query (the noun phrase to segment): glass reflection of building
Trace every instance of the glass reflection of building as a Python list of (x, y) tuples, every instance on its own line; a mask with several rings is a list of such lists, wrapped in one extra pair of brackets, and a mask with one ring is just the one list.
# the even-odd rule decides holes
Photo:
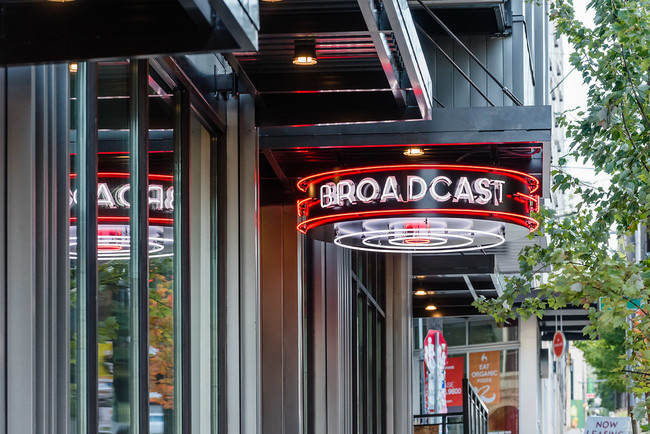
[[(179, 84), (164, 82), (149, 62), (123, 60), (77, 65), (76, 73), (71, 73), (71, 110), (72, 114), (70, 156), (70, 259), (72, 316), (71, 333), (73, 354), (71, 368), (71, 428), (72, 432), (94, 431), (100, 433), (128, 432), (144, 424), (151, 433), (181, 432), (184, 423), (178, 409), (183, 398), (183, 377), (177, 369), (189, 359), (180, 342), (188, 338), (192, 320), (182, 321), (184, 304), (191, 303), (188, 271), (180, 262), (188, 260), (188, 243), (174, 243), (178, 238), (185, 239), (189, 235), (182, 230), (190, 204), (187, 191), (206, 198), (208, 215), (203, 217), (203, 226), (210, 224), (211, 170), (216, 170), (209, 157), (212, 137), (191, 110), (188, 99), (182, 100)], [(207, 157), (207, 170), (190, 185), (187, 156), (199, 160)], [(79, 128), (83, 111), (96, 110), (97, 122)], [(216, 232), (208, 228), (202, 235), (204, 244), (212, 245)], [(193, 294), (193, 298), (206, 302), (210, 324), (210, 295)], [(96, 98), (81, 97), (88, 86), (96, 86)], [(96, 401), (96, 412), (83, 408), (90, 396)], [(87, 128), (97, 127), (90, 135), (96, 137), (96, 146), (89, 145)], [(80, 272), (80, 262), (96, 267), (93, 271)], [(96, 302), (96, 315), (87, 307)], [(94, 354), (88, 349), (95, 346), (98, 352)], [(215, 336), (208, 327), (206, 336)]]
[[(413, 378), (414, 397), (417, 396), (420, 405), (414, 405), (414, 414), (426, 414), (424, 407), (422, 349), (424, 337), (428, 330), (440, 330), (446, 338), (448, 358), (462, 358), (462, 376), (469, 379), (473, 389), (478, 392), (481, 386), (477, 377), (472, 377), (473, 370), (470, 361), (470, 353), (477, 358), (486, 353), (499, 359), (498, 401), (485, 403), (489, 411), (488, 431), (519, 434), (519, 323), (515, 321), (500, 328), (492, 320), (479, 317), (469, 318), (413, 318), (414, 336), (414, 344), (413, 361), (414, 365)], [(462, 425), (450, 427), (451, 432), (462, 432)], [(458, 407), (449, 407), (448, 412), (463, 411)]]
[[(6, 303), (0, 317), (0, 354), (0, 432), (28, 434), (51, 431), (59, 433), (410, 432), (420, 401), (420, 330), (441, 329), (449, 345), (449, 357), (462, 359), (463, 375), (468, 375), (471, 354), (486, 351), (499, 353), (500, 400), (490, 407), (490, 431), (525, 432), (520, 416), (533, 408), (523, 405), (524, 355), (532, 354), (518, 324), (501, 330), (485, 319), (460, 319), (453, 315), (425, 327), (411, 305), (413, 273), (409, 256), (353, 252), (297, 234), (295, 181), (308, 170), (331, 170), (358, 161), (385, 164), (404, 157), (402, 141), (363, 148), (350, 147), (348, 132), (361, 142), (417, 124), (424, 117), (445, 119), (437, 105), (468, 109), (443, 128), (462, 123), (466, 134), (486, 105), (423, 38), (393, 14), (380, 15), (382, 31), (372, 30), (373, 2), (286, 2), (172, 0), (164, 2), (96, 2), (87, 15), (64, 16), (63, 11), (87, 7), (88, 2), (6, 2), (7, 20), (1, 20), (0, 57), (15, 65), (0, 70), (0, 127), (6, 152), (0, 155), (0, 243), (0, 275), (7, 284), (0, 296)], [(499, 59), (500, 74), (526, 103), (544, 104), (545, 44), (537, 33), (534, 38), (535, 63), (511, 60), (528, 41), (520, 21), (513, 37), (506, 32), (496, 39), (482, 33), (473, 36), (482, 58)], [(295, 72), (291, 59), (296, 39), (316, 31), (317, 68)], [(486, 149), (438, 146), (449, 141), (431, 145), (465, 163)], [(534, 6), (516, 2), (517, 13), (542, 26), (545, 19)], [(511, 103), (494, 85), (487, 91), (499, 107)], [(12, 14), (18, 5), (35, 13), (38, 21)], [(314, 134), (312, 128), (332, 123), (336, 133)], [(542, 142), (547, 127), (535, 125), (535, 143)], [(544, 85), (533, 89), (529, 63)], [(32, 33), (17, 44), (16, 28)], [(504, 159), (518, 158), (518, 149), (506, 149)], [(399, 1), (384, 1), (382, 7), (397, 10)], [(469, 71), (484, 87), (482, 71)], [(94, 28), (101, 12), (107, 18)], [(543, 166), (530, 165), (543, 176)]]

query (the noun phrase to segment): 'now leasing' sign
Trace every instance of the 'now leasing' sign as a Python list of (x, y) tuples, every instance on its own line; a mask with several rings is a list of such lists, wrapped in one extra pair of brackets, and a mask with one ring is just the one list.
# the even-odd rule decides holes
[(632, 429), (631, 422), (629, 417), (597, 417), (589, 416), (586, 423), (584, 434), (632, 434)]

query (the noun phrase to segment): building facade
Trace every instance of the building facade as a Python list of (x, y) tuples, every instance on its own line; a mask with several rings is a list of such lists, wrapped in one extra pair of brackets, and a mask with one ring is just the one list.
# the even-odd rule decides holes
[[(0, 241), (0, 301), (0, 433), (399, 433), (417, 431), (420, 421), (435, 423), (426, 402), (425, 340), (430, 330), (443, 333), (447, 358), (488, 407), (488, 432), (531, 433), (556, 432), (542, 427), (545, 417), (566, 403), (542, 397), (554, 391), (540, 368), (555, 313), (499, 328), (470, 305), (478, 296), (497, 297), (506, 275), (517, 273), (517, 251), (529, 241), (523, 237), (535, 228), (530, 213), (549, 193), (552, 63), (546, 3), (391, 1), (283, 2), (174, 0), (163, 2), (35, 2), (3, 8), (10, 25), (3, 24), (1, 84)], [(337, 194), (337, 205), (303, 208), (317, 184), (314, 175), (333, 172), (332, 186), (345, 176), (357, 184), (420, 177), (425, 188), (405, 201), (405, 184)], [(386, 212), (403, 227), (383, 235), (375, 249), (363, 249), (379, 229), (369, 229)], [(493, 398), (472, 381), (485, 364), (495, 364)], [(328, 213), (355, 205), (346, 218), (310, 227), (309, 212)], [(312, 47), (316, 65), (300, 66), (298, 47)], [(18, 25), (45, 14), (53, 18), (28, 32)], [(468, 184), (445, 196), (427, 176), (446, 186)], [(416, 204), (427, 192), (446, 207)], [(381, 242), (409, 244), (403, 252), (382, 249)], [(374, 176), (363, 171), (369, 167), (405, 171)], [(415, 244), (448, 245), (419, 255)], [(508, 196), (510, 182), (523, 184), (528, 190)], [(358, 223), (364, 233), (354, 237), (344, 231)], [(519, 212), (500, 212), (509, 199)], [(366, 178), (352, 178), (357, 168)], [(445, 223), (444, 235), (434, 226)]]

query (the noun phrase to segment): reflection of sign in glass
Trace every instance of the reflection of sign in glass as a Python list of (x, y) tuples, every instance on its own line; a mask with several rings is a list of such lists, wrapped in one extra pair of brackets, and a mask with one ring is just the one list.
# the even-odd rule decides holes
[(496, 404), (500, 402), (500, 351), (488, 351), (488, 352), (469, 353), (469, 379), (470, 383), (477, 394), (485, 404)]
[(455, 407), (463, 405), (462, 385), (464, 361), (463, 357), (449, 357), (445, 366), (446, 388), (447, 407)]
[[(131, 174), (123, 172), (98, 172), (97, 177), (97, 198), (98, 218), (99, 222), (122, 222), (128, 220), (128, 212), (130, 208), (131, 196), (129, 178)], [(150, 223), (155, 224), (172, 224), (174, 205), (174, 198), (173, 175), (155, 174), (149, 174), (148, 196)], [(78, 192), (76, 174), (71, 174), (71, 184), (69, 194), (69, 204), (72, 210), (78, 203)]]

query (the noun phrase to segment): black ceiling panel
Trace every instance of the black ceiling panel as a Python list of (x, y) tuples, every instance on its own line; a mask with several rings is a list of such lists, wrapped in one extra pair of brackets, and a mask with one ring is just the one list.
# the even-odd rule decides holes
[(64, 2), (42, 1), (0, 1), (0, 64), (23, 64), (167, 54), (182, 52), (231, 51), (242, 48), (224, 25), (214, 29), (205, 18), (188, 5), (192, 2), (177, 0), (77, 0)]

